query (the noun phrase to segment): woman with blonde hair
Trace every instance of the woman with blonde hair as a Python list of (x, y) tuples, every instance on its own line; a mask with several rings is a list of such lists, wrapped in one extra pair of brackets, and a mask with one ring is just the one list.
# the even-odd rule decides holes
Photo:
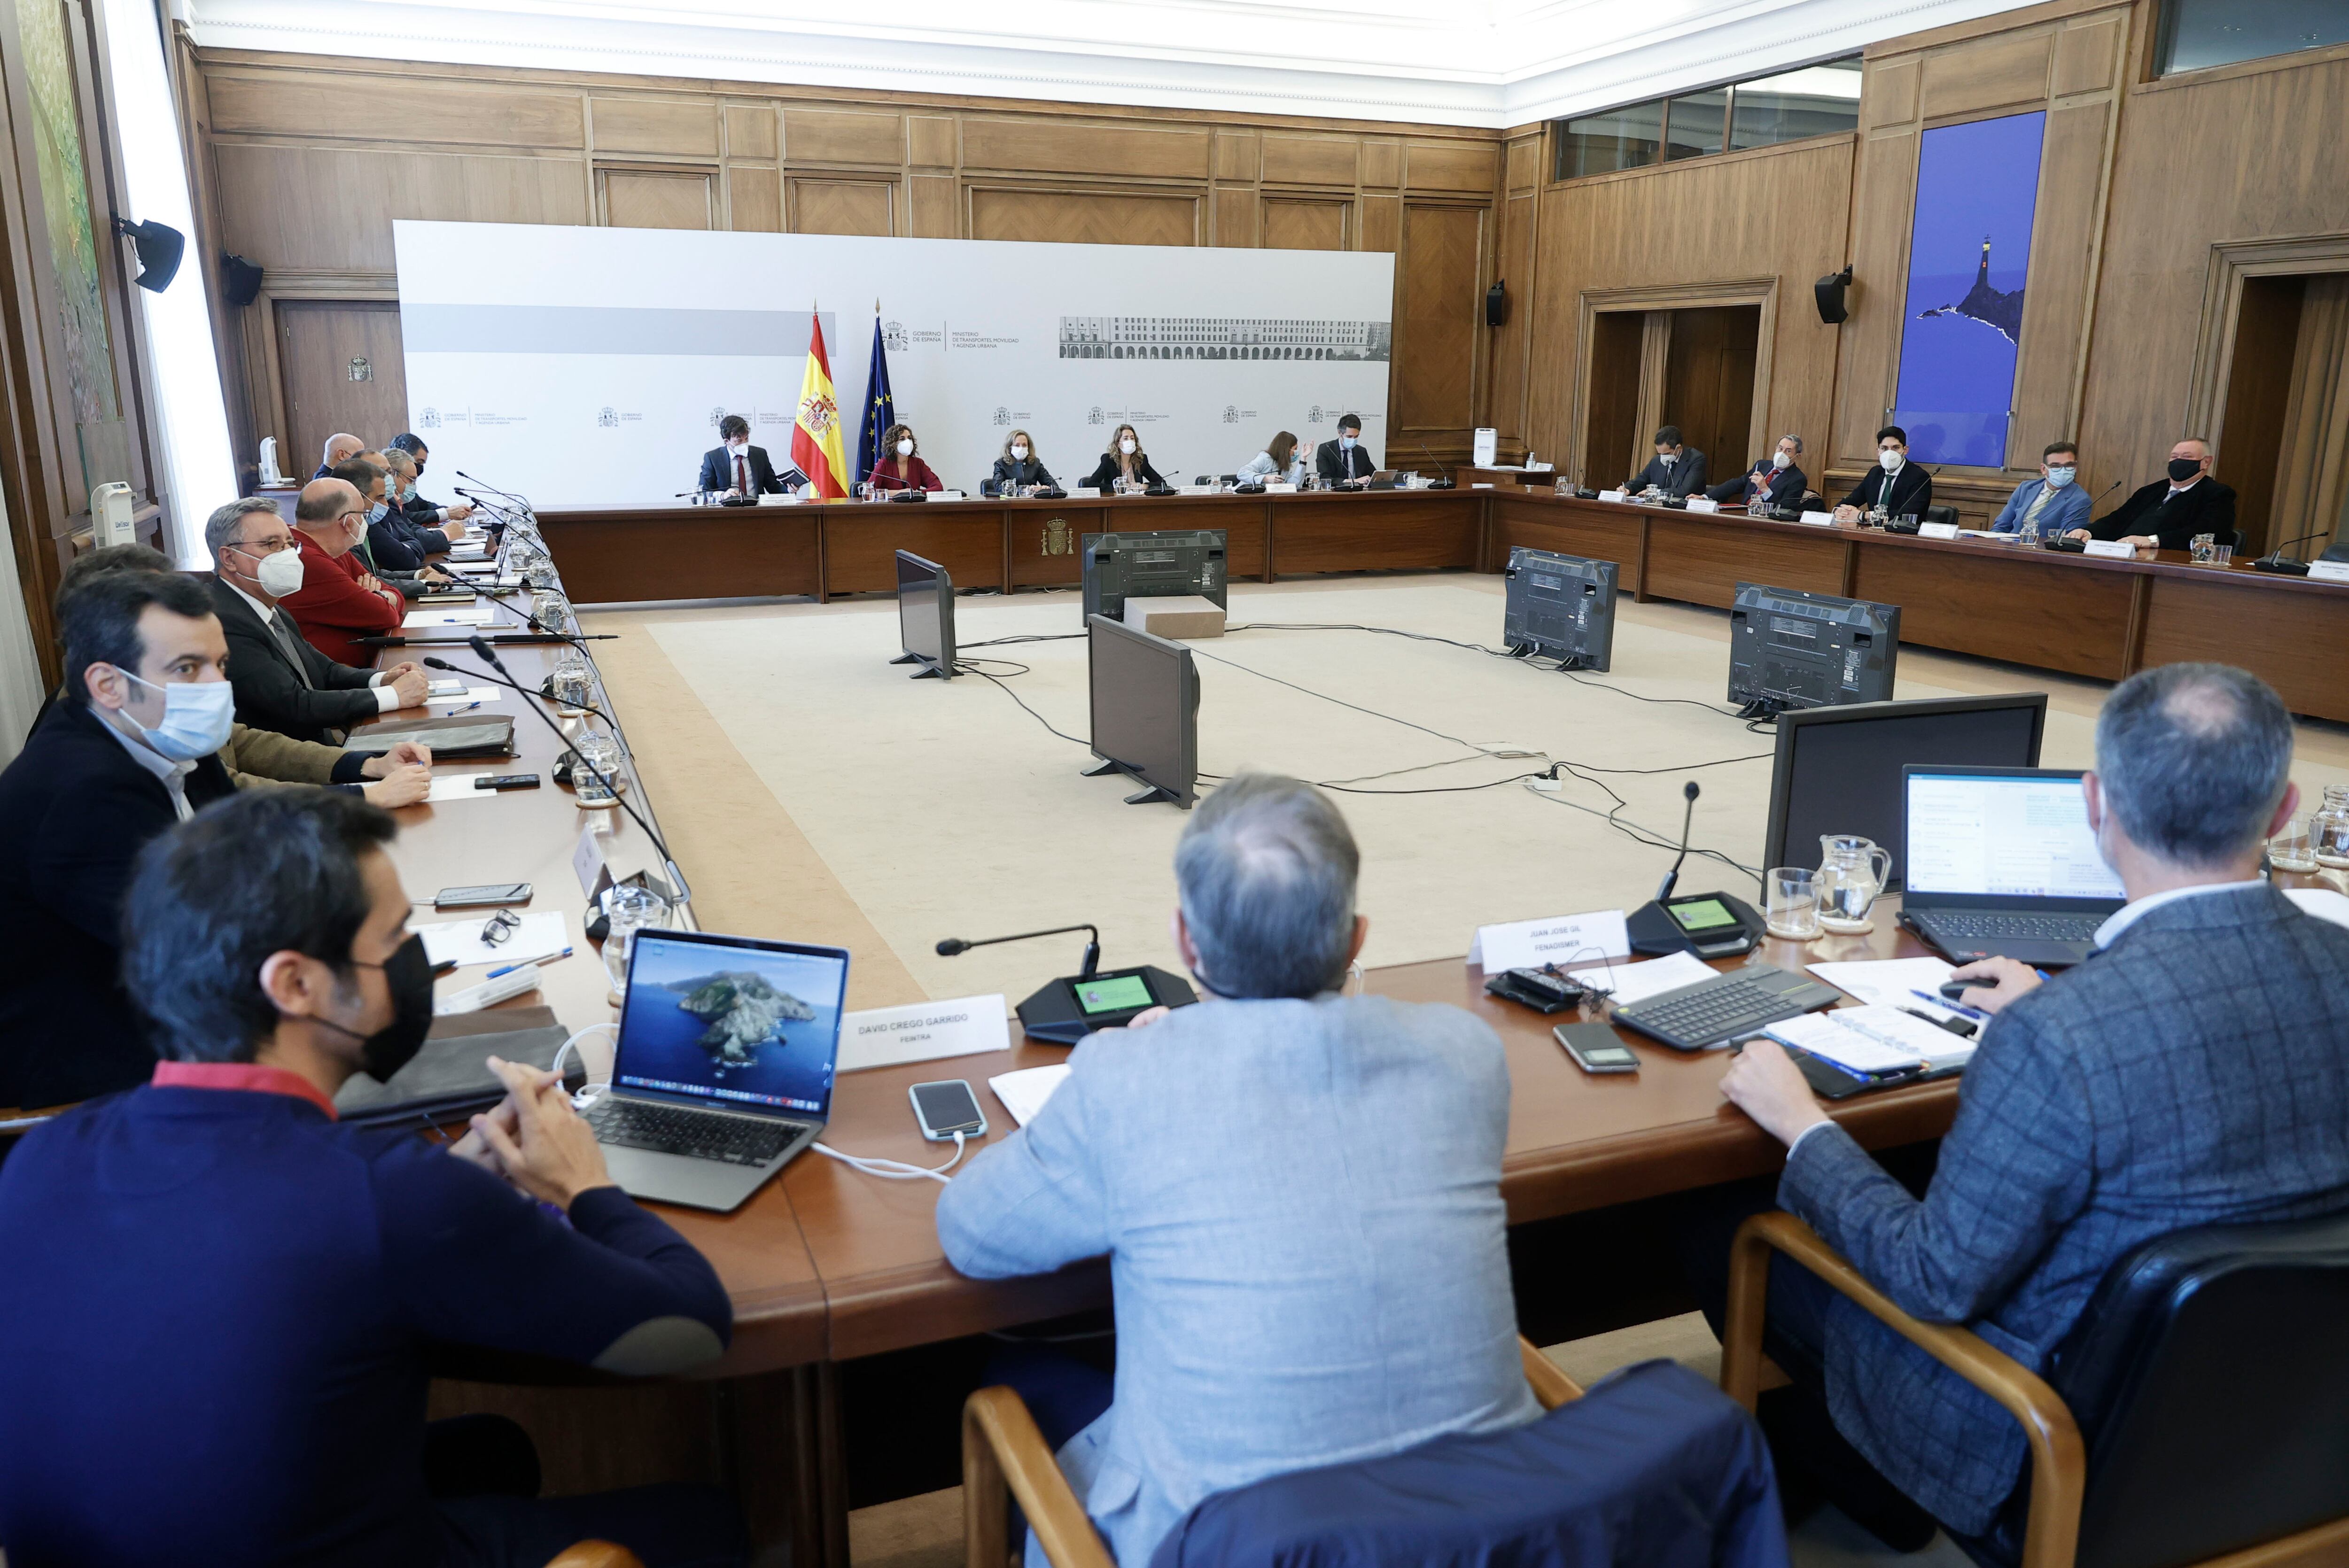
[(1008, 436), (1000, 457), (996, 460), (988, 484), (989, 490), (996, 495), (1015, 497), (1032, 489), (1056, 489), (1056, 481), (1036, 455), (1032, 438), (1023, 429), (1014, 429)]
[(895, 490), (916, 489), (935, 491), (944, 489), (941, 480), (918, 455), (917, 443), (908, 424), (894, 424), (884, 435), (880, 443), (881, 456), (867, 477), (875, 490)]
[(1134, 426), (1123, 423), (1117, 427), (1109, 448), (1096, 469), (1084, 482), (1087, 486), (1107, 490), (1119, 480), (1162, 488), (1165, 483), (1142, 449)]

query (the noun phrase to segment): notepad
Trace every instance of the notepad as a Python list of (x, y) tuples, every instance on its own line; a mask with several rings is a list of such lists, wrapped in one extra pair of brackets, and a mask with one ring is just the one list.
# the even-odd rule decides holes
[(471, 605), (437, 607), (410, 611), (403, 623), (403, 629), (413, 629), (460, 625), (481, 626), (489, 624), (494, 616), (494, 607), (485, 603), (475, 603)]
[(1940, 1028), (1923, 1019), (1890, 1007), (1868, 1006), (1806, 1015), (1769, 1026), (1764, 1033), (1780, 1043), (1809, 1052), (1859, 1076), (1881, 1076), (1961, 1065), (1975, 1052), (1975, 1042)]
[(1606, 989), (1609, 1001), (1620, 1007), (1686, 985), (1715, 978), (1716, 971), (1692, 954), (1685, 951), (1652, 960), (1599, 968), (1577, 967), (1572, 974), (1580, 984)]

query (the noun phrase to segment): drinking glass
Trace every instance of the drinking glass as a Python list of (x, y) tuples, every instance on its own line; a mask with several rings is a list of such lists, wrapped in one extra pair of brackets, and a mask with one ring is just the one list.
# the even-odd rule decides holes
[(530, 562), (523, 575), (529, 586), (534, 591), (549, 590), (558, 586), (560, 579), (551, 557), (536, 555)]
[(612, 888), (605, 898), (609, 926), (601, 949), (615, 999), (625, 999), (633, 935), (639, 930), (665, 925), (668, 908), (658, 896), (641, 886), (625, 884)]
[(1766, 899), (1765, 925), (1770, 935), (1804, 943), (1820, 937), (1818, 874), (1811, 868), (1782, 867), (1770, 870), (1765, 878)]
[(548, 694), (557, 705), (559, 712), (567, 717), (580, 714), (591, 700), (592, 674), (585, 659), (575, 649), (566, 648), (557, 660), (549, 679)]
[(2233, 548), (2232, 544), (2214, 544), (2209, 564), (2221, 569), (2230, 569), (2231, 565)]
[(2319, 868), (2310, 817), (2300, 814), (2289, 820), (2279, 831), (2268, 841), (2267, 851), (2270, 863), (2273, 871), (2300, 873), (2314, 873)]
[(572, 775), (575, 803), (584, 809), (609, 809), (617, 805), (616, 788), (623, 754), (616, 739), (592, 727), (585, 727), (574, 746), (575, 759)]
[(533, 590), (531, 614), (540, 626), (550, 633), (569, 634), (576, 628), (565, 595), (554, 587), (544, 587)]

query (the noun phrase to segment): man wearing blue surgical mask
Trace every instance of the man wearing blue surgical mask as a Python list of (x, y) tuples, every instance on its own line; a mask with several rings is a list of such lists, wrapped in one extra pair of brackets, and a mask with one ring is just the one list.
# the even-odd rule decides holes
[(2077, 449), (2072, 442), (2057, 440), (2044, 448), (2040, 478), (2024, 481), (2016, 488), (1992, 524), (1995, 532), (2054, 538), (2087, 524), (2090, 500), (2077, 480)]
[(57, 607), (65, 642), (65, 698), (55, 704), (0, 779), (0, 1105), (44, 1108), (142, 1083), (154, 1060), (119, 984), (118, 925), (133, 861), (143, 845), (234, 788), (216, 755), (233, 723), (233, 694), (226, 679), (227, 642), (204, 585), (184, 573), (119, 573), (93, 579), (67, 595)]

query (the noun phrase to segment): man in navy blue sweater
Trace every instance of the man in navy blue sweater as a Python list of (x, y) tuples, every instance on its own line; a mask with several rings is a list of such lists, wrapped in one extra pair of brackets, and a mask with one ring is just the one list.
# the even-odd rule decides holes
[[(427, 1480), (429, 1353), (441, 1344), (551, 1357), (626, 1376), (670, 1374), (719, 1356), (731, 1329), (729, 1296), (699, 1253), (611, 1185), (598, 1146), (550, 1074), (498, 1063), (511, 1095), (454, 1146), (337, 1125), (332, 1097), (357, 1071), (386, 1078), (416, 1052), (431, 1023), (432, 978), (386, 845), (396, 831), (388, 815), (345, 794), (292, 789), (242, 795), (150, 844), (128, 897), (123, 975), (161, 1057), (150, 1085), (90, 1103), (28, 1134), (0, 1174), (0, 1546), (13, 1568), (51, 1564), (538, 1565), (580, 1538), (616, 1540), (654, 1564), (739, 1563), (740, 1530), (718, 1493), (676, 1487), (543, 1501), (519, 1495), (435, 1496)], [(479, 1491), (479, 1473), (446, 1491)]]

